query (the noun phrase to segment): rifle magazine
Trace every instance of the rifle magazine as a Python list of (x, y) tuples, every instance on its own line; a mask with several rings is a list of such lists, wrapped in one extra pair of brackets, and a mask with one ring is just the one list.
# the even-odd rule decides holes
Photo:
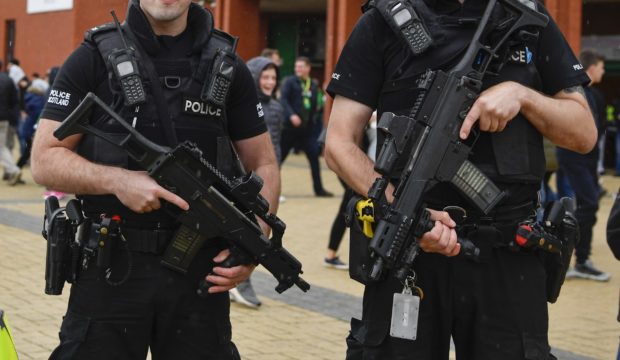
[(464, 161), (451, 180), (451, 183), (458, 189), (476, 206), (487, 215), (504, 196), (506, 194), (498, 188), (492, 181), (473, 164), (469, 160)]

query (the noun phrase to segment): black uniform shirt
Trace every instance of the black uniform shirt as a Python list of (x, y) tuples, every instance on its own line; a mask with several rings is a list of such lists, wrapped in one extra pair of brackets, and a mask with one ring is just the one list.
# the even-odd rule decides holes
[[(343, 49), (327, 90), (331, 96), (340, 95), (378, 110), (378, 116), (387, 111), (402, 114), (407, 112), (413, 105), (417, 92), (413, 86), (399, 89), (410, 102), (405, 103), (389, 100), (389, 85), (396, 79), (411, 79), (411, 84), (426, 68), (449, 70), (459, 59), (475, 32), (476, 25), (466, 26), (452, 33), (451, 39), (439, 39), (439, 47), (452, 47), (458, 50), (431, 56), (414, 57), (404, 43), (389, 27), (377, 9), (371, 9), (360, 18)], [(548, 26), (540, 32), (538, 44), (533, 48), (524, 49), (513, 55), (513, 60), (506, 64), (499, 76), (485, 76), (483, 90), (507, 79), (523, 83), (520, 77), (529, 76), (529, 86), (548, 95), (553, 95), (565, 88), (586, 84), (589, 80), (554, 21), (550, 19)], [(480, 18), (486, 6), (486, 0), (468, 0), (462, 5), (455, 0), (425, 0), (426, 4), (443, 21), (448, 22), (452, 19), (467, 18)], [(491, 146), (490, 133), (482, 133), (469, 158), (476, 164), (494, 164), (495, 160)], [(539, 183), (531, 182), (527, 184), (497, 184), (504, 189), (510, 187), (508, 203), (521, 202), (526, 198), (532, 198), (539, 187)], [(465, 201), (451, 187), (441, 184), (430, 194), (437, 202), (461, 203)], [(538, 74), (521, 70), (533, 62)], [(546, 10), (539, 5), (539, 11), (547, 14)], [(413, 4), (422, 2), (418, 0)]]
[[(114, 101), (110, 88), (106, 66), (98, 50), (89, 43), (85, 42), (70, 55), (61, 68), (52, 87), (48, 101), (41, 117), (53, 120), (62, 121), (76, 108), (88, 92), (93, 92), (109, 105)], [(233, 81), (227, 98), (226, 111), (227, 118), (226, 122), (228, 134), (233, 141), (247, 139), (261, 134), (267, 131), (263, 116), (259, 112), (258, 99), (253, 79), (247, 67), (238, 57)], [(186, 61), (188, 65), (186, 70), (191, 75), (189, 57), (196, 54), (194, 47), (195, 38), (192, 27), (188, 26), (186, 30), (177, 36), (156, 36), (156, 43), (141, 43), (146, 49), (158, 72), (166, 71), (173, 66), (178, 70), (180, 62)], [(92, 199), (85, 199), (83, 206), (86, 212), (99, 212), (101, 208), (119, 214), (130, 221), (136, 215), (127, 209), (113, 195), (102, 195)], [(140, 222), (147, 223), (172, 221), (163, 209), (138, 216)], [(132, 28), (138, 36), (147, 32), (146, 23), (136, 21)], [(102, 110), (96, 109), (90, 119), (106, 119), (100, 115)], [(182, 136), (178, 137), (179, 142), (188, 140)], [(136, 167), (129, 163), (130, 168)], [(140, 70), (145, 73), (145, 69)]]
[[(64, 120), (78, 105), (89, 91), (94, 92), (98, 88), (102, 92), (97, 94), (108, 103), (113, 98), (108, 86), (108, 73), (104, 62), (97, 49), (83, 42), (67, 59), (60, 70), (51, 90), (50, 97), (42, 114), (42, 118), (60, 121)], [(258, 101), (252, 76), (243, 62), (238, 58), (238, 64), (228, 98), (227, 105), (228, 131), (232, 140), (240, 140), (252, 137), (263, 133), (267, 130), (263, 118), (258, 116), (257, 107)], [(176, 37), (168, 36), (157, 36), (162, 49), (153, 59), (159, 63), (182, 57), (191, 51), (193, 43), (193, 37), (189, 28)]]

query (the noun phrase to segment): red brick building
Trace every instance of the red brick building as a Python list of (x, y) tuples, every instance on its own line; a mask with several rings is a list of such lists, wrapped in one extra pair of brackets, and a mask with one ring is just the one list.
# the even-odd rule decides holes
[[(266, 47), (278, 48), (284, 59), (283, 74), (291, 73), (294, 58), (299, 55), (311, 57), (315, 69), (313, 75), (318, 78), (327, 80), (350, 31), (359, 17), (362, 0), (202, 0), (202, 4), (213, 11), (218, 27), (240, 37), (239, 54), (246, 60), (257, 55)], [(34, 72), (44, 73), (51, 66), (61, 64), (69, 53), (81, 42), (85, 31), (91, 27), (111, 20), (110, 10), (115, 10), (122, 21), (124, 17), (127, 0), (28, 0), (24, 1), (0, 0), (0, 59), (18, 58), (28, 76)], [(585, 3), (581, 0), (545, 0), (547, 7), (562, 29), (575, 51), (579, 51), (581, 45), (582, 29), (603, 35), (618, 35), (620, 31), (611, 26), (605, 27), (600, 20), (609, 18), (608, 14), (619, 13), (620, 0), (592, 0)], [(617, 61), (607, 64), (613, 69), (620, 68), (620, 54)], [(593, 28), (592, 23), (599, 24)]]

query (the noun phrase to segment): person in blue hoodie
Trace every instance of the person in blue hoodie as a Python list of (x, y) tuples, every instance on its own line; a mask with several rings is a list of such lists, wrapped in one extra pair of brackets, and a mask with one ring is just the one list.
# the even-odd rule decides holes
[(47, 89), (40, 84), (32, 83), (27, 89), (24, 98), (24, 106), (26, 114), (25, 120), (22, 129), (22, 138), (26, 141), (26, 146), (17, 163), (17, 166), (21, 169), (26, 165), (30, 157), (33, 139), (37, 123), (46, 101), (46, 95)]

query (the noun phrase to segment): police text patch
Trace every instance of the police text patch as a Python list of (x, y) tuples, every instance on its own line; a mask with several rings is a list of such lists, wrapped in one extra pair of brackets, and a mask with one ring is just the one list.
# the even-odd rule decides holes
[(509, 56), (509, 62), (514, 63), (526, 65), (531, 63), (533, 59), (533, 54), (527, 46), (521, 46), (513, 50), (512, 52)]
[(188, 98), (183, 98), (183, 112), (190, 115), (203, 116), (218, 117), (222, 117), (222, 109), (214, 105), (205, 103), (204, 101)]
[(71, 97), (71, 93), (54, 89), (51, 90), (47, 103), (56, 104), (65, 107), (69, 105), (69, 102)]

